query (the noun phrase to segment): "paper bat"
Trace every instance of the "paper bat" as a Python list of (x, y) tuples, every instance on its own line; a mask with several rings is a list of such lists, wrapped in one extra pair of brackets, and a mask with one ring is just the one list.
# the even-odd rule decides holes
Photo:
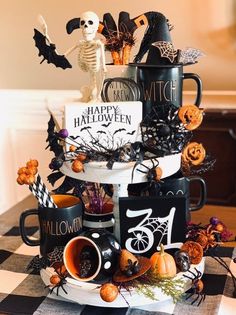
[(33, 38), (35, 42), (35, 46), (37, 47), (39, 51), (38, 55), (43, 57), (42, 61), (40, 63), (44, 62), (46, 59), (47, 63), (51, 63), (55, 65), (57, 67), (64, 69), (68, 68), (72, 68), (71, 64), (69, 62), (65, 57), (64, 55), (58, 55), (56, 51), (56, 46), (53, 44), (49, 43), (48, 45), (46, 36), (44, 35), (36, 29), (34, 29), (34, 34)]
[(106, 124), (103, 124), (100, 126), (107, 127), (112, 123), (110, 122)]
[(60, 178), (64, 176), (64, 174), (59, 171), (58, 172), (54, 172), (49, 175), (48, 175), (47, 179), (49, 183), (53, 186), (54, 186), (55, 182), (60, 179)]
[(123, 131), (127, 131), (126, 130), (125, 128), (122, 128), (117, 130), (112, 134), (114, 135), (119, 132)]
[(130, 132), (127, 132), (127, 135), (133, 135), (134, 134), (136, 130), (134, 130)]
[(55, 123), (53, 119), (53, 118), (52, 114), (48, 123), (48, 128), (47, 130), (48, 136), (46, 140), (47, 143), (48, 141), (48, 145), (45, 149), (50, 148), (50, 151), (54, 152), (55, 156), (59, 156), (62, 152), (63, 154), (63, 146), (62, 146), (57, 142), (59, 141), (58, 138), (57, 134), (55, 131)]
[(91, 126), (88, 126), (86, 127), (81, 128), (80, 132), (81, 130), (81, 132), (85, 130), (93, 128)]
[(74, 190), (72, 192), (73, 194), (79, 196), (80, 198), (82, 194), (84, 189), (84, 182), (80, 180), (71, 178), (72, 177), (66, 176), (65, 176), (63, 181), (61, 185), (52, 191), (56, 194), (65, 194), (69, 192), (70, 190)]
[(97, 133), (103, 134), (107, 134), (106, 133), (105, 131), (97, 131)]

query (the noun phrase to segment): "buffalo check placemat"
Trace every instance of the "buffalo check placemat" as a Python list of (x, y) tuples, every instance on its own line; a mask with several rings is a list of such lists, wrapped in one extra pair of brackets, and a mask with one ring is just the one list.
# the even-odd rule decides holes
[[(207, 295), (205, 301), (198, 306), (191, 304), (191, 300), (183, 300), (174, 305), (170, 300), (152, 304), (136, 308), (113, 308), (109, 307), (105, 308), (93, 306), (80, 305), (58, 297), (54, 294), (49, 294), (49, 290), (44, 285), (39, 274), (35, 272), (27, 272), (26, 268), (29, 263), (38, 253), (38, 247), (32, 247), (28, 246), (23, 243), (17, 226), (11, 228), (7, 226), (0, 226), (0, 314), (44, 315), (51, 314), (90, 315), (94, 314), (99, 315), (109, 314), (114, 315), (162, 315), (167, 314), (184, 315), (212, 315), (216, 314), (229, 315), (236, 314), (236, 299), (231, 298), (234, 289), (232, 279), (225, 269), (211, 257), (206, 257), (205, 272), (203, 276), (204, 286), (204, 290)], [(236, 274), (236, 265), (231, 258), (236, 256), (236, 249), (224, 247), (218, 249), (220, 255), (227, 263), (230, 267), (233, 273)], [(27, 234), (36, 237), (37, 233), (37, 227), (28, 228)]]

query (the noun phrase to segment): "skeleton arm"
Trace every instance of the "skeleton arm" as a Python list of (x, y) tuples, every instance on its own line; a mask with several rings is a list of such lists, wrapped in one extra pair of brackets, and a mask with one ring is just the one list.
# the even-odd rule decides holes
[(79, 48), (79, 44), (77, 44), (67, 50), (64, 54), (65, 57), (69, 55), (71, 53), (76, 49)]
[(103, 71), (106, 72), (107, 72), (105, 60), (105, 51), (104, 44), (99, 40), (101, 52), (101, 66)]
[(41, 27), (43, 33), (47, 39), (50, 44), (52, 43), (52, 42), (48, 34), (48, 28), (45, 20), (42, 15), (39, 15), (38, 17), (38, 21)]
[[(45, 20), (42, 15), (39, 15), (38, 18), (39, 23), (41, 27), (43, 33), (47, 39), (50, 44), (52, 44), (52, 42), (48, 34), (48, 28)], [(76, 45), (70, 48), (63, 54), (65, 57), (75, 50), (77, 47), (78, 49), (78, 45)]]

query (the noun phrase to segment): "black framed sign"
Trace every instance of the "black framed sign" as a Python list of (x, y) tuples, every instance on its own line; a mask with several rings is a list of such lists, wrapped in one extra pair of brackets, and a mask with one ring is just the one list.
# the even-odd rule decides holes
[(166, 249), (172, 249), (179, 248), (186, 238), (186, 222), (187, 200), (186, 196), (174, 196), (152, 197), (123, 197), (119, 199), (120, 229), (120, 237), (121, 247), (126, 249), (135, 254), (138, 254), (149, 257), (155, 252), (160, 249), (160, 244), (162, 243)]

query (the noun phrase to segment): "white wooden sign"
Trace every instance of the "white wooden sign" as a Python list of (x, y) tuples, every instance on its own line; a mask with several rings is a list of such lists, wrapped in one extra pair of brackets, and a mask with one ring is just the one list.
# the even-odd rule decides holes
[(98, 148), (102, 151), (109, 150), (114, 150), (129, 142), (133, 143), (141, 140), (140, 130), (139, 126), (142, 119), (142, 103), (137, 101), (133, 102), (120, 102), (98, 103), (74, 103), (66, 104), (65, 109), (65, 128), (68, 130), (70, 138), (72, 136), (77, 143), (89, 145), (89, 146)]

